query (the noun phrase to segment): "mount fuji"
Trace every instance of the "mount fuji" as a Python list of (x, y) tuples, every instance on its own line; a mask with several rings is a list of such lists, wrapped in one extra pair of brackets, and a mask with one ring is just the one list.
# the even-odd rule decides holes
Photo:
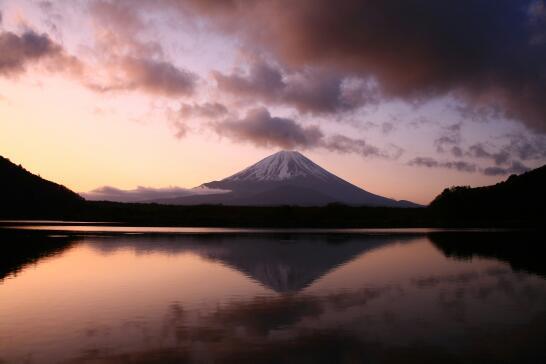
[(380, 196), (364, 190), (336, 176), (313, 162), (297, 151), (280, 151), (237, 173), (222, 180), (205, 183), (195, 188), (195, 192), (208, 190), (221, 191), (217, 193), (197, 194), (153, 201), (158, 203), (184, 205), (210, 204), (266, 206), (283, 205), (318, 206), (334, 203), (341, 203), (351, 205), (381, 206), (388, 207), (415, 207), (420, 206), (408, 201), (399, 201)]

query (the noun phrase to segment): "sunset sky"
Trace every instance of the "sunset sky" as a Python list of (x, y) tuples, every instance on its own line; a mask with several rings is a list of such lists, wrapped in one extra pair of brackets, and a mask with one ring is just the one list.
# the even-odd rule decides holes
[(391, 0), (336, 1), (318, 0), (289, 1), (229, 0), (70, 0), (48, 1), (0, 0), (0, 154), (34, 173), (83, 193), (106, 185), (126, 190), (143, 186), (158, 190), (175, 187), (189, 188), (230, 175), (281, 149), (297, 150), (331, 172), (371, 192), (389, 197), (427, 203), (446, 187), (454, 185), (486, 186), (546, 163), (546, 4), (542, 1), (486, 0), (461, 1)]

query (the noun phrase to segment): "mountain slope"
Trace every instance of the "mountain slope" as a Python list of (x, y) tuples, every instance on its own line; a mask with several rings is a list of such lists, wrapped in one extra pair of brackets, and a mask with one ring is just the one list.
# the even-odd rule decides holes
[(430, 208), (440, 213), (468, 218), (470, 217), (504, 219), (510, 218), (525, 219), (529, 221), (545, 218), (546, 214), (546, 165), (520, 175), (512, 175), (505, 181), (489, 186), (473, 188), (462, 186), (447, 188), (431, 202)]
[(272, 189), (238, 197), (235, 201), (238, 205), (250, 205), (254, 204), (258, 201), (260, 205), (265, 205), (269, 206), (274, 205), (297, 205), (302, 206), (325, 205), (332, 202), (332, 197), (311, 189), (292, 185), (280, 186), (272, 188)]
[(50, 213), (65, 212), (82, 204), (84, 199), (74, 192), (59, 184), (51, 182), (31, 173), (22, 167), (16, 165), (7, 159), (0, 156), (0, 216), (44, 216)]
[(298, 152), (292, 151), (281, 151), (270, 156), (247, 168), (223, 180), (206, 183), (199, 187), (232, 191), (227, 193), (204, 196), (190, 196), (173, 199), (156, 201), (161, 203), (180, 204), (197, 204), (210, 203), (237, 205), (325, 205), (329, 203), (342, 203), (356, 205), (402, 207), (414, 207), (418, 205), (405, 201), (397, 201), (370, 193), (338, 177), (319, 166)]

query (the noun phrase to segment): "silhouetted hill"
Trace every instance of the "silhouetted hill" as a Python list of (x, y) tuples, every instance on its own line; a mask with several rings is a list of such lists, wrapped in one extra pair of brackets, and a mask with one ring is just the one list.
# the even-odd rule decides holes
[(44, 179), (11, 162), (7, 159), (0, 156), (0, 217), (35, 217), (54, 216), (58, 217), (73, 210), (83, 204), (84, 199), (76, 193), (61, 185)]
[(527, 221), (531, 225), (536, 225), (536, 222), (546, 221), (546, 165), (520, 175), (512, 175), (505, 181), (489, 186), (473, 188), (462, 186), (447, 188), (433, 200), (429, 207), (433, 212), (440, 216), (456, 220), (478, 221), (489, 220), (493, 221), (518, 222)]

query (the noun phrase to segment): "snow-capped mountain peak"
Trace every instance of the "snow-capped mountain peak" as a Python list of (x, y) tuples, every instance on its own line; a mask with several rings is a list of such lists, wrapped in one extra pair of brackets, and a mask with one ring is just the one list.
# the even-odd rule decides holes
[(298, 152), (294, 151), (280, 151), (233, 175), (224, 179), (205, 183), (197, 189), (207, 191), (218, 191), (218, 193), (205, 193), (182, 197), (160, 202), (164, 203), (190, 205), (205, 204), (214, 204), (252, 206), (298, 205), (303, 206), (321, 206), (333, 203), (340, 203), (352, 205), (381, 206), (413, 206), (408, 202), (401, 202), (371, 193), (342, 179), (329, 172)]
[(300, 177), (313, 177), (325, 180), (333, 177), (333, 175), (310, 160), (297, 151), (280, 151), (265, 158), (253, 165), (225, 179), (224, 181), (280, 181)]

